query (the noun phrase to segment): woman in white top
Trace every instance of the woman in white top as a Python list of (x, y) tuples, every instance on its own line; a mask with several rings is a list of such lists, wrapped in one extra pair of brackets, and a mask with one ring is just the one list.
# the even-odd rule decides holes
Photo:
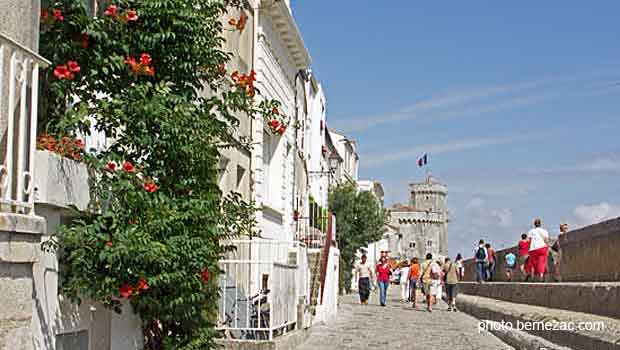
[(455, 260), (455, 264), (457, 269), (457, 276), (459, 280), (463, 280), (464, 278), (465, 269), (464, 268), (462, 256), (459, 252)]
[(399, 284), (400, 282), (401, 290), (401, 297), (404, 302), (409, 302), (409, 267), (410, 266), (405, 263), (401, 268), (400, 279)]

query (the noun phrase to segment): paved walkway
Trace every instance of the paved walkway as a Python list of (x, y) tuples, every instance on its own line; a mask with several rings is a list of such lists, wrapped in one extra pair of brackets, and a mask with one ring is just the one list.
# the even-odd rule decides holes
[(461, 312), (446, 312), (447, 306), (443, 301), (439, 301), (432, 313), (422, 311), (423, 305), (419, 304), (419, 311), (413, 310), (411, 304), (401, 302), (397, 293), (401, 289), (393, 286), (389, 293), (388, 304), (385, 308), (377, 305), (377, 291), (371, 297), (371, 305), (360, 305), (355, 295), (343, 296), (340, 300), (338, 319), (331, 324), (314, 326), (307, 341), (296, 350), (379, 349), (383, 350), (402, 349), (439, 349), (476, 350), (480, 349), (491, 350), (502, 350), (513, 349), (488, 332), (478, 333), (478, 320)]

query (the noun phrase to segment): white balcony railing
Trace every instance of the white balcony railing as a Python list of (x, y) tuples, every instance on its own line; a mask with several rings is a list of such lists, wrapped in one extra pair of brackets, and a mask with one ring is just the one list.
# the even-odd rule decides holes
[(49, 66), (49, 62), (34, 52), (18, 43), (12, 39), (0, 33), (0, 154), (1, 158), (0, 169), (0, 212), (7, 212), (34, 215), (33, 176), (36, 143), (39, 69)]
[(220, 296), (217, 328), (225, 333), (227, 338), (254, 340), (267, 340), (286, 333), (297, 323), (297, 310), (300, 300), (308, 300), (309, 279), (306, 247), (299, 242), (260, 240), (240, 240), (231, 242), (238, 248), (228, 259), (220, 261), (221, 274), (218, 281)]

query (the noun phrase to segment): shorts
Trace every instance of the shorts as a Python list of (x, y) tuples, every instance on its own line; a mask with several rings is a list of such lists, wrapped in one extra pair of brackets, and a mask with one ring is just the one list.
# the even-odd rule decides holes
[(458, 284), (446, 284), (446, 293), (448, 301), (450, 301), (455, 298), (456, 298), (458, 290), (457, 285)]
[(520, 256), (519, 257), (519, 265), (521, 266), (525, 265), (528, 259), (528, 255), (522, 255)]
[(431, 289), (432, 283), (431, 281), (425, 282), (423, 280), (422, 287), (423, 293), (426, 295), (431, 295)]
[(549, 247), (546, 246), (530, 251), (529, 254), (528, 264), (531, 270), (533, 270), (535, 274), (541, 275), (545, 273), (547, 265), (548, 252), (548, 248)]
[(433, 280), (430, 286), (430, 294), (434, 296), (440, 295), (441, 291), (441, 282), (438, 280)]

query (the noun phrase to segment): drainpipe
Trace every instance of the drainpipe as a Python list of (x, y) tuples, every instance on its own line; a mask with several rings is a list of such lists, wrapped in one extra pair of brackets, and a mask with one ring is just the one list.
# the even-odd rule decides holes
[[(254, 187), (255, 183), (254, 178), (253, 164), (254, 148), (254, 118), (250, 116), (249, 121), (250, 149), (249, 166), (250, 196), (250, 200), (254, 200)], [(251, 57), (250, 63), (251, 65), (251, 69), (255, 69), (256, 65), (256, 49), (258, 42), (259, 8), (260, 4), (257, 0), (252, 7), (254, 13), (253, 22), (253, 33)], [(250, 232), (249, 239), (250, 243), (248, 245), (248, 257), (249, 261), (252, 261), (252, 244), (253, 232)], [(252, 274), (248, 272), (247, 286), (251, 293), (250, 287), (252, 284)]]
[[(295, 127), (294, 143), (293, 164), (293, 172), (292, 197), (291, 201), (292, 205), (292, 210), (295, 211), (296, 198), (295, 194), (296, 186), (296, 158), (298, 151), (298, 146), (297, 142), (299, 129)], [(302, 83), (306, 81), (307, 73), (307, 69), (300, 69), (296, 74), (294, 80), (294, 99), (295, 117), (295, 121), (294, 126), (296, 126), (299, 120), (297, 90), (297, 81), (299, 77), (305, 78)], [(304, 87), (304, 100), (306, 99), (306, 95), (305, 86)], [(298, 227), (295, 228), (298, 229)]]
[[(257, 0), (253, 5), (252, 9), (254, 13), (253, 22), (253, 33), (251, 57), (251, 69), (254, 70), (256, 69), (256, 48), (258, 44), (258, 37), (259, 15), (259, 10), (260, 4)], [(254, 178), (254, 172), (252, 167), (253, 163), (254, 149), (254, 118), (250, 116), (249, 120), (250, 124), (250, 149), (249, 169), (250, 179), (250, 198), (253, 199), (254, 195), (253, 196), (254, 191), (253, 188), (255, 183)], [(250, 235), (250, 241), (252, 236)]]

